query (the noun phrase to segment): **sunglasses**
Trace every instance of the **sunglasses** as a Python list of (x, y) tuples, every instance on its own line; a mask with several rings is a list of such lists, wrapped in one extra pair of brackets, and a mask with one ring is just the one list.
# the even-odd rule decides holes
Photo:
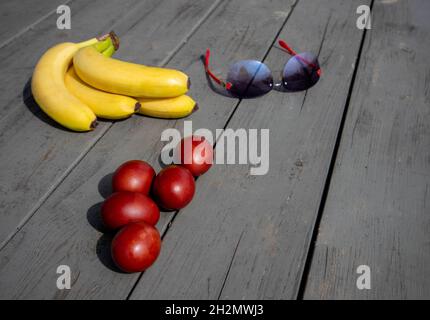
[(262, 62), (255, 60), (242, 60), (237, 62), (230, 66), (227, 77), (225, 81), (213, 74), (209, 67), (210, 50), (207, 49), (205, 57), (205, 70), (208, 76), (233, 95), (240, 98), (251, 98), (261, 96), (269, 92), (275, 87), (282, 87), (287, 91), (292, 92), (303, 91), (308, 89), (315, 85), (320, 79), (322, 72), (317, 57), (313, 54), (309, 52), (297, 54), (285, 41), (280, 40), (278, 44), (292, 56), (286, 64), (282, 72), (282, 83), (274, 84), (273, 76), (271, 70)]

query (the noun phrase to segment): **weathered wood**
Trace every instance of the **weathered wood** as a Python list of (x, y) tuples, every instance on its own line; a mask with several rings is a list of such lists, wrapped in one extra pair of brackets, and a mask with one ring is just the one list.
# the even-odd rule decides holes
[(58, 42), (75, 40), (79, 41), (114, 29), (121, 37), (122, 43), (117, 57), (151, 65), (157, 64), (171, 55), (189, 34), (211, 6), (209, 1), (194, 3), (182, 0), (172, 5), (171, 1), (148, 0), (107, 1), (73, 1), (70, 5), (74, 14), (72, 31), (61, 31), (56, 28), (55, 21), (47, 20), (41, 23), (33, 30), (29, 31), (0, 52), (0, 144), (0, 181), (8, 181), (0, 186), (0, 203), (2, 223), (0, 225), (0, 247), (35, 211), (106, 131), (111, 126), (111, 122), (101, 122), (94, 132), (80, 134), (63, 130), (59, 127), (44, 114), (33, 100), (28, 86), (24, 87), (31, 76), (35, 64), (46, 49)]
[[(126, 298), (138, 277), (138, 274), (128, 275), (118, 273), (109, 259), (109, 235), (103, 235), (98, 231), (99, 225), (98, 215), (101, 201), (109, 192), (109, 175), (121, 162), (134, 158), (145, 159), (159, 168), (158, 159), (162, 146), (160, 135), (163, 129), (175, 126), (181, 128), (184, 120), (170, 121), (153, 119), (136, 116), (123, 122), (117, 123), (91, 150), (17, 235), (10, 241), (0, 254), (0, 286), (7, 289), (0, 291), (0, 297), (91, 298)], [(223, 2), (207, 21), (203, 14), (192, 14), (206, 21), (171, 60), (168, 65), (185, 71), (192, 77), (191, 95), (200, 103), (200, 111), (190, 116), (197, 127), (222, 128), (233, 111), (238, 101), (215, 94), (208, 86), (200, 56), (208, 46), (214, 48), (213, 67), (217, 70), (238, 58), (253, 57), (262, 59), (282, 26), (291, 8), (293, 1), (278, 0), (266, 3), (232, 0)], [(55, 270), (59, 264), (67, 264), (72, 268), (73, 288), (69, 291), (58, 291), (55, 287), (56, 277)], [(158, 228), (164, 230), (172, 217), (172, 213), (164, 213)], [(187, 14), (183, 14), (170, 26), (177, 28), (177, 22), (187, 18)], [(196, 6), (196, 2), (189, 2), (189, 8)], [(206, 8), (210, 10), (210, 5), (206, 3)]]
[[(320, 53), (320, 60), (323, 70), (323, 78), (317, 85), (306, 93), (293, 93), (272, 92), (262, 98), (242, 101), (229, 124), (229, 128), (270, 128), (270, 172), (265, 176), (249, 176), (249, 166), (217, 165), (198, 180), (196, 196), (192, 203), (178, 214), (164, 239), (161, 255), (155, 266), (144, 273), (131, 298), (136, 299), (157, 299), (161, 298), (182, 299), (279, 299), (296, 298), (299, 285), (335, 141), (346, 100), (362, 35), (355, 25), (355, 10), (362, 1), (319, 1), (303, 0), (298, 3), (280, 36), (298, 49)], [(280, 70), (289, 57), (275, 45), (265, 61), (274, 70)]]
[[(320, 228), (304, 298), (332, 299), (430, 299), (430, 293), (430, 138), (430, 69), (427, 61), (430, 48), (430, 2), (423, 0), (376, 2), (373, 12), (373, 27), (366, 38), (358, 75), (356, 80), (337, 160)], [(371, 290), (358, 290), (356, 284), (358, 276), (357, 269), (360, 265), (368, 265), (371, 271)]]
[(0, 48), (6, 45), (45, 19), (51, 19), (56, 21), (57, 17), (56, 12), (57, 7), (62, 4), (66, 4), (70, 1), (58, 0), (22, 0), (18, 1), (10, 0), (2, 0), (0, 3)]

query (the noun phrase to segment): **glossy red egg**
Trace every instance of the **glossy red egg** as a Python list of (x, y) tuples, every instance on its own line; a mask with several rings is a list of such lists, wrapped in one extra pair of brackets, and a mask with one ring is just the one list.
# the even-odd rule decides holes
[(138, 160), (133, 160), (125, 163), (120, 166), (115, 172), (112, 179), (113, 190), (114, 192), (123, 191), (137, 192), (145, 194), (149, 194), (149, 193), (153, 179), (155, 176), (155, 171), (149, 164), (144, 161)]
[(112, 242), (112, 246), (111, 250), (113, 260), (118, 267), (125, 272), (131, 273), (134, 272), (141, 272), (145, 270), (153, 264), (159, 255), (161, 246), (161, 238), (159, 233), (156, 228), (144, 222), (130, 224), (122, 228), (114, 238)]
[(101, 213), (103, 222), (108, 229), (117, 229), (131, 223), (143, 221), (151, 225), (155, 226), (160, 217), (160, 212), (158, 207), (154, 201), (147, 196), (141, 193), (127, 192), (117, 192), (106, 199), (101, 208)]
[(191, 202), (195, 192), (195, 183), (193, 175), (191, 174), (189, 170), (180, 166), (172, 165), (162, 170), (156, 177), (153, 184), (153, 193), (158, 204), (162, 207), (168, 210), (175, 210), (182, 209)]
[(188, 169), (195, 178), (207, 172), (211, 167), (213, 163), (213, 155), (214, 153), (212, 145), (203, 137), (197, 136), (190, 136), (182, 139), (177, 151), (180, 159), (180, 165)]

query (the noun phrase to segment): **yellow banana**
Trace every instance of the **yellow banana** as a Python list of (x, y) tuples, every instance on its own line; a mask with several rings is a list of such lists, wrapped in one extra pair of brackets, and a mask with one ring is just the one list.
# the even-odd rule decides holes
[(183, 95), (178, 97), (172, 98), (163, 99), (145, 98), (137, 98), (141, 105), (138, 113), (148, 116), (159, 118), (173, 119), (174, 118), (182, 118), (187, 116), (198, 109), (196, 102), (190, 97), (186, 95)]
[(77, 74), (81, 79), (92, 86), (101, 90), (113, 93), (136, 97), (164, 98), (175, 97), (185, 94), (188, 90), (189, 86), (189, 77), (180, 71), (170, 69), (145, 66), (122, 61), (104, 56), (97, 50), (93, 46), (80, 49), (73, 58), (74, 67)]
[(109, 47), (112, 41), (108, 35), (101, 38), (94, 38), (84, 42), (78, 43), (65, 43), (59, 44), (49, 49), (40, 59), (35, 68), (32, 78), (32, 82), (31, 86), (33, 95), (36, 101), (45, 113), (53, 119), (65, 127), (75, 131), (86, 131), (94, 129), (97, 123), (95, 114), (88, 106), (70, 93), (65, 86), (64, 79), (65, 75), (74, 55), (79, 49), (87, 46), (96, 45), (98, 49), (102, 51)]
[[(123, 119), (129, 117), (139, 109), (140, 105), (137, 100), (129, 97), (108, 93), (94, 88), (86, 84), (77, 76), (73, 66), (71, 66), (65, 76), (65, 83), (68, 90), (75, 96), (90, 107), (96, 116), (107, 119)], [(107, 49), (102, 52), (104, 56), (109, 57), (113, 55), (115, 51), (115, 47), (112, 43)]]
[(109, 93), (93, 88), (82, 81), (76, 74), (73, 65), (66, 74), (65, 79), (65, 83), (68, 90), (75, 96), (90, 107), (90, 108), (98, 117), (115, 120), (118, 119), (123, 119), (128, 117), (135, 113), (140, 107), (140, 105), (137, 100), (130, 97)]

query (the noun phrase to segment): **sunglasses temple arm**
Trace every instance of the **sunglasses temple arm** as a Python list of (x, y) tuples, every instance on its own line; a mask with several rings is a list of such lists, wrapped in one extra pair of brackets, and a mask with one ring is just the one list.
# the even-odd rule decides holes
[(278, 42), (281, 47), (287, 51), (290, 55), (295, 56), (298, 54), (284, 41), (282, 40), (278, 40), (280, 41)]
[(204, 63), (205, 63), (205, 70), (208, 75), (218, 84), (222, 86), (226, 89), (228, 90), (231, 89), (232, 85), (230, 82), (225, 83), (224, 81), (215, 76), (209, 68), (209, 65), (210, 51), (208, 48), (206, 51)]
[[(297, 58), (301, 60), (306, 64), (312, 67), (312, 68), (316, 68), (316, 65), (308, 61), (296, 53), (285, 41), (281, 40), (278, 41), (278, 42), (281, 47), (286, 50), (289, 54), (293, 56), (297, 56)], [(318, 70), (319, 75), (321, 75), (321, 69)]]

